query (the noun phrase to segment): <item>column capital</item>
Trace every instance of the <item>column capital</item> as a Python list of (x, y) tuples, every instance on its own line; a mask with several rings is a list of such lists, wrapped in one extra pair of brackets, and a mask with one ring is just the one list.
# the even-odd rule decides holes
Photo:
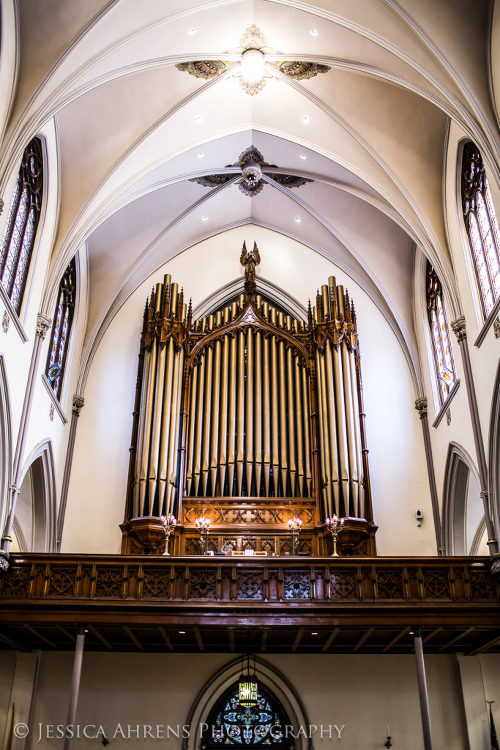
[(84, 405), (84, 397), (78, 394), (74, 394), (72, 404), (72, 412), (77, 416), (79, 416), (80, 412)]
[(415, 401), (415, 408), (418, 412), (421, 419), (422, 419), (427, 416), (427, 407), (428, 403), (426, 397), (421, 397)]
[(466, 338), (466, 325), (465, 316), (461, 315), (456, 318), (451, 324), (452, 329), (456, 335), (459, 343)]
[(36, 335), (40, 337), (43, 340), (52, 322), (50, 318), (42, 313), (38, 313), (37, 318)]

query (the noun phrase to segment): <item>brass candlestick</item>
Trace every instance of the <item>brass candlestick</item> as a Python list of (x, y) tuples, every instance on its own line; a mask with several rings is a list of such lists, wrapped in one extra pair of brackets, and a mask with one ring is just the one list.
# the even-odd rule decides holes
[(289, 518), (287, 525), (290, 530), (292, 538), (292, 556), (295, 556), (296, 552), (296, 542), (300, 533), (302, 526), (302, 521), (299, 517)]
[(195, 524), (200, 536), (199, 543), (201, 554), (208, 555), (208, 540), (210, 523), (210, 519), (206, 517), (202, 516), (196, 519)]
[(173, 532), (177, 523), (177, 520), (173, 514), (168, 514), (160, 517), (163, 527), (165, 535), (165, 550), (164, 555), (169, 555), (169, 542), (170, 536)]
[(338, 518), (336, 514), (331, 518), (325, 518), (325, 524), (332, 535), (333, 547), (333, 551), (331, 556), (335, 557), (339, 556), (337, 549), (337, 539), (340, 532), (344, 524), (345, 518)]

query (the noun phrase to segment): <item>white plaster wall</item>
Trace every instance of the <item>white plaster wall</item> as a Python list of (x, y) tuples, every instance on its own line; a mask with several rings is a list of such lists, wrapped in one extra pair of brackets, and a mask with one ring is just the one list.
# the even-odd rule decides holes
[(1, 10), (1, 22), (0, 26), (1, 40), (0, 73), (0, 143), (2, 138), (6, 125), (17, 76), (17, 58), (18, 50), (17, 46), (16, 17), (15, 3), (11, 0), (3, 0)]
[[(414, 655), (281, 655), (266, 655), (265, 661), (277, 668), (291, 683), (300, 697), (311, 725), (344, 725), (340, 740), (332, 727), (332, 737), (313, 738), (313, 747), (325, 750), (336, 748), (376, 750), (384, 745), (388, 724), (394, 747), (400, 750), (413, 750), (423, 745)], [(184, 725), (196, 696), (216, 670), (232, 661), (227, 655), (149, 654), (108, 654), (86, 653), (84, 656), (77, 719), (79, 725), (102, 725), (113, 749), (166, 747), (179, 749), (180, 741), (173, 738), (160, 740), (113, 737), (119, 724), (125, 732), (137, 725)], [(467, 733), (463, 712), (461, 693), (455, 656), (426, 656), (433, 739), (435, 746), (442, 750), (468, 750)], [(44, 652), (41, 661), (35, 710), (33, 720), (33, 745), (43, 750), (54, 746), (55, 742), (46, 737), (46, 726), (65, 722), (73, 654)], [(38, 743), (41, 723), (42, 737)]]
[(257, 274), (280, 286), (304, 305), (331, 274), (346, 286), (355, 302), (360, 336), (375, 521), (380, 525), (377, 540), (378, 554), (435, 554), (434, 534), (431, 522), (416, 530), (414, 513), (419, 506), (430, 520), (431, 511), (420, 424), (413, 406), (415, 396), (407, 365), (396, 338), (378, 310), (365, 293), (329, 262), (304, 246), (268, 230), (250, 225), (237, 228), (198, 244), (170, 261), (136, 290), (120, 310), (105, 333), (91, 365), (85, 391), (85, 406), (79, 419), (62, 550), (70, 552), (119, 552), (121, 536), (118, 525), (123, 520), (138, 354), (144, 304), (152, 286), (168, 272), (196, 305), (226, 283), (242, 275), (239, 259), (243, 239), (250, 246), (256, 240), (263, 258)]

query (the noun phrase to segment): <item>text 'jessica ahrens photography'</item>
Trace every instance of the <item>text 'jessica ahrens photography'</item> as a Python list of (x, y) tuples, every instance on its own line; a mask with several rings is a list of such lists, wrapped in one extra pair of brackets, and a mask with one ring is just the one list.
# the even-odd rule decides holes
[[(193, 736), (205, 739), (215, 739), (220, 728), (203, 723), (197, 725), (161, 724), (140, 724), (118, 723), (113, 726), (107, 726), (103, 724), (81, 724), (45, 723), (39, 722), (37, 726), (37, 742), (44, 740), (59, 740), (65, 738), (91, 740), (95, 739), (106, 740), (118, 739), (127, 740), (154, 740), (187, 739)], [(338, 741), (342, 739), (346, 724), (334, 724), (282, 725), (277, 725), (269, 728), (269, 735), (278, 742), (284, 739), (314, 738), (327, 741)], [(30, 731), (29, 726), (24, 723), (14, 725), (14, 736), (18, 738), (26, 738)]]

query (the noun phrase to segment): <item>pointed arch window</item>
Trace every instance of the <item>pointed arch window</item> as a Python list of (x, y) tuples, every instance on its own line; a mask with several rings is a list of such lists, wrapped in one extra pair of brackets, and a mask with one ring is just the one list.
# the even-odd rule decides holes
[[(285, 746), (285, 727), (289, 723), (284, 714), (283, 710), (274, 697), (259, 685), (256, 703), (252, 706), (243, 706), (239, 700), (238, 685), (234, 685), (230, 690), (225, 693), (210, 712), (203, 735), (202, 747), (206, 750), (220, 750), (227, 745), (240, 746), (249, 746), (279, 750)], [(293, 750), (293, 743), (287, 738), (286, 745), (287, 749)]]
[(41, 209), (43, 185), (43, 168), (42, 145), (40, 139), (34, 138), (28, 145), (24, 152), (20, 169), (0, 247), (0, 282), (8, 296), (16, 313), (20, 312)]
[(73, 258), (67, 268), (60, 282), (57, 305), (54, 315), (46, 368), (46, 376), (52, 389), (58, 398), (60, 397), (72, 322), (74, 314), (76, 290), (76, 269), (75, 258)]
[(426, 298), (428, 317), (432, 341), (432, 345), (435, 365), (439, 388), (440, 402), (444, 403), (448, 397), (456, 379), (448, 329), (443, 301), (443, 294), (441, 284), (431, 264), (428, 261), (426, 274), (427, 286)]
[(469, 239), (484, 314), (487, 318), (500, 296), (500, 237), (497, 218), (480, 151), (474, 143), (468, 142), (464, 148), (462, 166), (462, 205), (465, 224)]

